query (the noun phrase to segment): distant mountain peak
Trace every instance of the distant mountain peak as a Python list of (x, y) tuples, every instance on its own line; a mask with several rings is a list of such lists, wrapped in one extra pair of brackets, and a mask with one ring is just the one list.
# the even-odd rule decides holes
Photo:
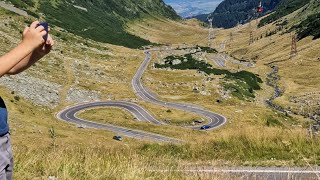
[(190, 17), (195, 16), (200, 14), (204, 14), (213, 12), (215, 9), (223, 0), (164, 0), (164, 2), (173, 7), (178, 14), (183, 17)]

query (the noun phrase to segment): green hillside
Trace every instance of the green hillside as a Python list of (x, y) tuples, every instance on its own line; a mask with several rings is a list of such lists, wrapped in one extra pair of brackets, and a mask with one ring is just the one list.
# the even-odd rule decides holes
[(164, 4), (163, 0), (84, 0), (54, 0), (56, 1), (48, 0), (37, 1), (19, 0), (10, 0), (14, 5), (27, 11), (31, 15), (37, 17), (40, 13), (44, 13), (44, 18), (52, 25), (58, 26), (70, 32), (85, 38), (89, 38), (96, 41), (102, 42), (134, 48), (137, 48), (151, 43), (148, 41), (128, 33), (124, 30), (126, 22), (134, 19), (152, 16), (159, 16), (177, 20), (179, 17), (171, 7)]
[[(264, 12), (263, 14), (257, 14), (255, 9), (260, 0), (224, 0), (210, 16), (213, 17), (213, 25), (216, 27), (230, 28), (235, 26), (238, 22), (245, 23), (260, 16), (267, 15), (259, 22), (258, 27), (261, 27), (267, 24), (271, 23), (280, 22), (280, 19), (296, 11), (299, 13), (295, 15), (294, 14), (293, 18), (287, 19), (283, 19), (282, 25), (286, 25), (290, 31), (297, 31), (298, 39), (302, 39), (309, 36), (313, 36), (315, 40), (320, 37), (320, 19), (320, 12), (319, 14), (320, 7), (320, 3), (316, 0), (270, 0), (262, 1)], [(207, 21), (208, 15), (205, 14), (194, 17), (202, 21)], [(290, 21), (292, 23), (287, 23)]]
[(275, 21), (299, 9), (310, 2), (310, 0), (281, 0), (281, 1), (277, 7), (276, 8), (274, 13), (261, 20), (258, 26), (260, 27), (264, 25)]
[(307, 19), (303, 21), (298, 25), (294, 28), (297, 28), (298, 30), (298, 39), (302, 39), (310, 35), (314, 37), (313, 39), (317, 39), (320, 38), (320, 13), (318, 13), (313, 15), (312, 15), (307, 18)]
[(236, 26), (238, 22), (243, 23), (248, 22), (250, 19), (258, 17), (266, 14), (267, 13), (272, 11), (277, 5), (281, 0), (266, 0), (262, 1), (262, 4), (264, 8), (264, 14), (258, 14), (256, 13), (256, 9), (259, 4), (260, 0), (224, 0), (216, 9), (211, 15), (212, 18), (213, 16), (213, 22), (214, 26), (218, 27), (229, 28)]
[[(283, 0), (276, 9), (276, 11), (270, 15), (261, 20), (258, 26), (260, 27), (266, 24), (278, 22), (282, 21), (281, 25), (286, 25), (289, 31), (296, 31), (299, 40), (312, 35), (314, 40), (320, 38), (320, 12), (319, 14), (320, 7), (320, 3), (315, 0), (308, 0), (304, 1), (300, 0)], [(292, 15), (290, 15), (293, 11), (298, 11)], [(289, 15), (288, 17), (282, 18), (287, 15)]]

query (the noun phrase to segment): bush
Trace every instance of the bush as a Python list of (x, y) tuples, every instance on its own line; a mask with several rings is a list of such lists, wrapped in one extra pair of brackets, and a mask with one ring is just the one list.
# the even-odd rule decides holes
[[(209, 64), (205, 62), (196, 60), (192, 57), (192, 53), (181, 56), (169, 56), (165, 58), (165, 64), (155, 64), (155, 68), (167, 68), (183, 70), (190, 69), (197, 70), (203, 72), (207, 74), (221, 75), (225, 75), (225, 78), (235, 82), (235, 84), (226, 83), (224, 88), (231, 90), (233, 95), (241, 99), (248, 97), (254, 98), (254, 90), (260, 90), (261, 88), (259, 84), (263, 82), (259, 76), (250, 72), (246, 71), (242, 71), (234, 73), (224, 69), (220, 69), (214, 68)], [(179, 59), (182, 63), (173, 65), (173, 60)]]
[(14, 100), (17, 101), (21, 100), (20, 99), (20, 97), (18, 96), (14, 96)]
[(283, 124), (277, 119), (273, 117), (267, 117), (266, 124), (268, 127), (273, 126), (283, 126)]

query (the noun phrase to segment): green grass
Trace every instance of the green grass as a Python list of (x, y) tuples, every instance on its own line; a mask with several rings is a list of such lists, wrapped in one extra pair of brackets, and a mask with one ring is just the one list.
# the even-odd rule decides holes
[(200, 49), (201, 52), (213, 53), (217, 53), (217, 50), (210, 47), (206, 47), (197, 45), (195, 48), (198, 49)]
[[(126, 23), (132, 20), (152, 16), (167, 17), (165, 18), (177, 19), (179, 18), (172, 8), (168, 7), (160, 0), (146, 2), (142, 0), (135, 1), (129, 0), (118, 1), (114, 0), (100, 1), (95, 1), (77, 0), (73, 1), (67, 0), (48, 1), (50, 0), (37, 1), (40, 5), (38, 9), (35, 10), (33, 1), (21, 0), (9, 0), (16, 6), (27, 11), (31, 15), (38, 18), (40, 13), (44, 13), (46, 17), (42, 17), (52, 26), (58, 26), (74, 34), (100, 42), (108, 43), (133, 48), (138, 48), (152, 43), (148, 41), (125, 31)], [(74, 7), (73, 5), (75, 5), (87, 8), (88, 11), (84, 11)]]
[(192, 144), (178, 145), (172, 145), (168, 144), (164, 145), (154, 144), (148, 144), (141, 146), (140, 151), (143, 156), (155, 156), (153, 157), (163, 156), (172, 157), (184, 160), (193, 161), (204, 161), (217, 160), (221, 159), (232, 162), (246, 162), (250, 165), (263, 165), (269, 161), (277, 162), (286, 161), (293, 163), (290, 165), (295, 165), (299, 166), (305, 164), (305, 160), (313, 164), (320, 165), (320, 160), (319, 158), (320, 152), (315, 149), (320, 150), (319, 139), (311, 139), (301, 135), (292, 133), (288, 130), (273, 131), (274, 135), (268, 134), (270, 133), (267, 129), (264, 136), (259, 133), (250, 135), (247, 133), (233, 135), (215, 140), (209, 141), (204, 144), (190, 145)]
[(163, 158), (161, 163), (160, 161), (161, 157), (156, 158), (152, 157), (143, 157), (132, 150), (123, 146), (117, 149), (111, 149), (110, 147), (100, 146), (87, 147), (81, 146), (57, 147), (55, 150), (49, 146), (40, 150), (27, 148), (26, 147), (17, 149), (15, 159), (15, 179), (33, 179), (37, 178), (42, 179), (48, 179), (49, 176), (54, 176), (59, 179), (76, 179), (81, 180), (96, 179), (146, 179), (154, 177), (158, 177), (157, 179), (168, 177), (174, 179), (180, 177), (175, 174), (169, 175), (168, 174), (164, 175), (150, 171), (151, 170), (156, 168), (155, 163), (161, 164), (159, 168), (174, 167), (177, 163), (174, 161), (170, 161)]
[[(132, 48), (138, 48), (145, 45), (149, 45), (151, 42), (125, 32), (123, 27), (124, 25), (123, 21), (118, 17), (114, 15), (104, 13), (105, 10), (101, 8), (95, 7), (94, 11), (85, 12), (75, 8), (69, 4), (57, 4), (58, 8), (53, 7), (50, 3), (41, 3), (41, 11), (47, 15), (47, 21), (51, 24), (61, 27), (72, 33), (80, 36), (86, 38), (101, 42), (124, 46)], [(71, 14), (65, 19), (66, 14), (62, 12), (67, 12)]]
[(26, 9), (29, 7), (27, 6), (34, 6), (34, 2), (30, 0), (10, 0), (11, 3), (15, 6), (19, 8)]
[(267, 117), (266, 121), (266, 125), (270, 127), (271, 126), (283, 126), (283, 125), (277, 118), (271, 117)]
[[(136, 145), (124, 145), (120, 142), (113, 148), (107, 145), (89, 145), (85, 144), (73, 145), (61, 145), (61, 138), (57, 138), (58, 146), (54, 149), (51, 144), (47, 143), (47, 147), (32, 148), (24, 146), (15, 149), (15, 179), (46, 179), (50, 176), (54, 176), (60, 179), (150, 179), (185, 179), (187, 175), (177, 174), (163, 174), (162, 173), (149, 171), (155, 169), (169, 169), (173, 170), (178, 169), (184, 165), (188, 165), (192, 162), (198, 162), (190, 165), (199, 165), (217, 162), (224, 163), (235, 166), (245, 165), (252, 166), (267, 166), (271, 164), (278, 166), (305, 166), (307, 162), (313, 165), (320, 165), (320, 144), (318, 139), (311, 139), (303, 135), (297, 133), (293, 133), (288, 130), (271, 130), (267, 128), (262, 132), (253, 134), (245, 133), (238, 133), (203, 143), (187, 144), (180, 145), (147, 143)], [(188, 179), (198, 179), (189, 174)]]
[(241, 81), (238, 80), (234, 82), (236, 83), (226, 83), (224, 84), (224, 88), (232, 92), (231, 93), (231, 94), (239, 99), (244, 100), (248, 97), (251, 98), (255, 98), (255, 96), (252, 88), (245, 83)]
[[(254, 90), (261, 90), (260, 84), (263, 81), (257, 75), (247, 71), (242, 71), (234, 73), (224, 69), (220, 69), (214, 68), (209, 64), (205, 62), (196, 60), (192, 57), (192, 53), (181, 56), (169, 56), (165, 58), (165, 64), (155, 64), (155, 68), (169, 68), (183, 70), (189, 69), (193, 70), (197, 70), (205, 73), (209, 75), (211, 74), (216, 75), (225, 75), (225, 80), (229, 81), (224, 84), (225, 89), (231, 90), (232, 94), (240, 99), (251, 98), (255, 98)], [(182, 63), (173, 65), (173, 61), (178, 58)]]

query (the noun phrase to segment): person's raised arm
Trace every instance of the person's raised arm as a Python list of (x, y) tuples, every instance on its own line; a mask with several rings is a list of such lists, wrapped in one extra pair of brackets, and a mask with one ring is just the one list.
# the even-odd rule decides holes
[(51, 51), (52, 47), (54, 44), (54, 42), (50, 35), (48, 35), (48, 38), (45, 44), (42, 45), (35, 50), (27, 56), (12, 68), (7, 74), (12, 75), (14, 75), (22, 72), (27, 69), (34, 64), (43, 57)]
[(36, 22), (33, 22), (28, 30), (25, 35), (21, 43), (15, 48), (0, 58), (0, 77), (1, 77), (6, 74), (16, 65), (22, 60), (29, 55), (37, 48), (44, 43), (43, 36), (47, 33), (42, 26), (38, 26), (39, 22), (35, 21)]

